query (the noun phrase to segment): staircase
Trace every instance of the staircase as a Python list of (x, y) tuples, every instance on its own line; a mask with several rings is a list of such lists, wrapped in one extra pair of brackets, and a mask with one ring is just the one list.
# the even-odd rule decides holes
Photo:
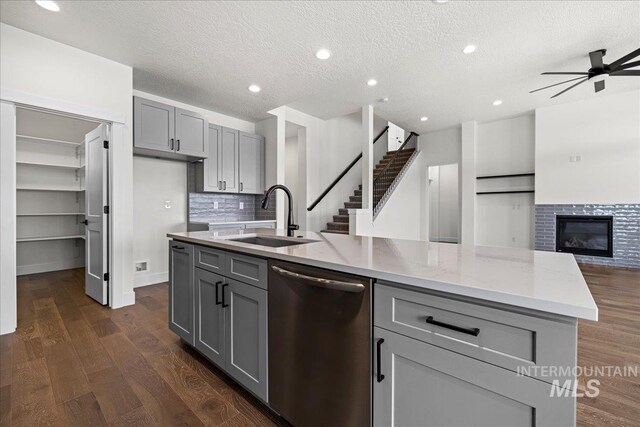
[[(374, 208), (382, 199), (386, 192), (403, 169), (415, 151), (415, 149), (405, 149), (398, 153), (395, 151), (388, 152), (376, 166), (373, 172), (373, 177), (376, 177), (392, 160), (397, 153), (397, 157), (393, 165), (386, 171), (384, 179), (380, 182), (382, 186), (382, 190), (378, 195), (374, 196), (373, 204)], [(321, 231), (328, 233), (349, 234), (349, 220), (348, 209), (360, 209), (362, 206), (362, 185), (359, 185), (358, 189), (354, 191), (353, 195), (349, 197), (349, 201), (344, 203), (344, 208), (339, 209), (338, 214), (333, 216), (333, 221), (327, 224), (327, 229)]]

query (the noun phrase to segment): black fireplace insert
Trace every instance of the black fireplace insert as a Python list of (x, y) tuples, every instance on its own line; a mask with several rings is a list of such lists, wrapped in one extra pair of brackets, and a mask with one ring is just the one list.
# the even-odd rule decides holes
[(589, 216), (570, 215), (566, 216), (556, 216), (556, 252), (566, 252), (583, 255), (606, 257), (613, 257), (613, 240), (612, 236), (613, 220), (613, 216)]

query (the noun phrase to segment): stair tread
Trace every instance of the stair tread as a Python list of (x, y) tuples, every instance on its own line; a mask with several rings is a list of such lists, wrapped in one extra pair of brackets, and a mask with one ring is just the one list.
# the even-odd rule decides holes
[(325, 233), (342, 234), (349, 234), (349, 231), (339, 230), (332, 230), (324, 229), (326, 230), (321, 230), (321, 232)]

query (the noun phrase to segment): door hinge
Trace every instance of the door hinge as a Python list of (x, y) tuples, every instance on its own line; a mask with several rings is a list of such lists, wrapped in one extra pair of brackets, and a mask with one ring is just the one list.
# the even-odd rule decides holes
[(109, 273), (104, 273), (103, 278), (104, 281), (109, 281)]
[(105, 213), (103, 214), (109, 214), (110, 212), (109, 206), (104, 206), (103, 212)]
[(103, 147), (106, 149), (110, 148), (109, 147), (109, 142), (108, 140), (104, 140), (103, 143)]

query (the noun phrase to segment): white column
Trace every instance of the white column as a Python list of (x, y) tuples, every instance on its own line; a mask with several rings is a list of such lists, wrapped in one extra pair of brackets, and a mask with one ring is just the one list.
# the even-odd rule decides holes
[(374, 137), (373, 132), (373, 125), (374, 119), (373, 110), (373, 106), (367, 105), (362, 108), (362, 174), (362, 209), (373, 209), (373, 166), (374, 155), (372, 142)]
[(475, 229), (476, 173), (477, 122), (473, 121), (462, 123), (461, 142), (461, 227), (461, 243), (471, 245), (475, 244)]

